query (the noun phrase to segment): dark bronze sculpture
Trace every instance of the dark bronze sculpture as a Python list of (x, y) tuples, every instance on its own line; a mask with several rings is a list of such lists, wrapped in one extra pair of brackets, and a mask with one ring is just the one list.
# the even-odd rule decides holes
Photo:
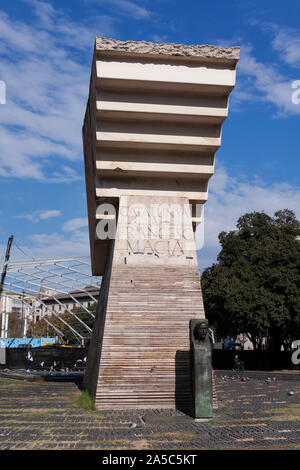
[(205, 340), (208, 334), (208, 321), (204, 319), (200, 320), (198, 320), (195, 327), (194, 328), (193, 334), (194, 336), (194, 340), (196, 344), (200, 344), (200, 342)]
[(191, 355), (192, 385), (193, 394), (194, 412), (195, 420), (206, 420), (211, 419), (213, 415), (212, 396), (212, 373), (211, 350), (211, 346), (209, 337), (208, 320), (204, 319), (192, 319), (190, 322), (190, 333)]

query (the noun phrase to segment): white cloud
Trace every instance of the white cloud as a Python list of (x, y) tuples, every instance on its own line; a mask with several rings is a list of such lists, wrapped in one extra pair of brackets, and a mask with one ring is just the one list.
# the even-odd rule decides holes
[(294, 37), (294, 36), (286, 31), (278, 31), (272, 43), (275, 50), (279, 51), (283, 59), (289, 64), (293, 66), (300, 67), (300, 35)]
[(276, 24), (268, 22), (264, 22), (260, 24), (256, 22), (258, 24), (259, 24), (264, 32), (271, 33), (273, 37), (271, 44), (274, 50), (278, 52), (280, 56), (281, 60), (293, 67), (300, 67), (300, 30), (293, 28), (280, 26)]
[[(92, 19), (93, 23), (85, 24), (84, 21), (79, 23), (72, 20), (68, 15), (66, 9), (56, 9), (50, 4), (41, 0), (21, 0), (31, 6), (38, 20), (38, 27), (39, 31), (47, 31), (50, 35), (51, 41), (59, 45), (63, 36), (63, 46), (60, 43), (60, 47), (69, 46), (75, 49), (84, 51), (88, 50), (92, 50), (93, 44), (91, 41), (97, 33), (105, 36), (114, 32), (114, 23), (115, 19), (111, 16), (107, 15), (93, 15)], [(57, 55), (57, 51), (48, 51), (52, 54), (53, 52)]]
[[(92, 24), (77, 23), (71, 20), (66, 13), (55, 9), (49, 3), (35, 0), (25, 0), (30, 9), (34, 8), (35, 14), (30, 23), (15, 20), (0, 10), (0, 40), (2, 44), (1, 53), (1, 79), (6, 83), (7, 99), (6, 105), (0, 106), (0, 138), (1, 142), (0, 175), (24, 178), (33, 178), (49, 182), (71, 181), (80, 177), (70, 165), (82, 158), (81, 128), (88, 94), (89, 76), (89, 60), (92, 53), (95, 34), (112, 33), (111, 22), (107, 21), (109, 17), (95, 17)], [(49, 163), (57, 162), (55, 172), (49, 169)], [(65, 160), (69, 161), (69, 166), (65, 165)]]
[(158, 43), (162, 43), (167, 41), (167, 35), (164, 35), (154, 34), (151, 39), (153, 41)]
[[(16, 236), (12, 246), (10, 261), (34, 259), (50, 259), (62, 257), (64, 258), (71, 257), (86, 257), (86, 262), (90, 263), (89, 239), (87, 231), (75, 231), (66, 236), (56, 233), (49, 234), (47, 233), (37, 233), (27, 237), (27, 241), (18, 242), (18, 237)], [(6, 249), (6, 245), (0, 245), (0, 258), (4, 256)]]
[(151, 12), (145, 8), (140, 6), (133, 2), (126, 0), (109, 0), (114, 2), (119, 8), (123, 8), (123, 9), (131, 14), (132, 14), (135, 19), (142, 19), (149, 18), (151, 14)]
[(39, 218), (43, 220), (51, 218), (60, 216), (61, 215), (61, 211), (59, 210), (47, 210), (40, 212), (39, 217)]
[[(263, 211), (272, 217), (277, 210), (288, 208), (294, 211), (298, 219), (300, 219), (300, 186), (296, 187), (290, 185), (286, 183), (268, 185), (254, 178), (247, 180), (230, 177), (224, 167), (219, 167), (212, 178), (209, 190), (208, 201), (205, 205), (204, 214), (205, 223), (204, 230), (204, 247), (198, 251), (198, 255), (199, 265), (201, 270), (215, 262), (220, 249), (218, 238), (219, 232), (234, 230), (239, 217), (247, 212)], [(199, 246), (199, 236), (196, 241), (196, 245)]]
[(300, 114), (300, 105), (293, 103), (292, 96), (295, 90), (292, 87), (292, 83), (299, 78), (300, 56), (300, 30), (289, 28), (281, 27), (275, 24), (253, 20), (249, 23), (255, 27), (259, 27), (264, 32), (273, 34), (270, 43), (271, 48), (278, 54), (278, 61), (261, 62), (256, 59), (252, 44), (241, 44), (241, 54), (237, 69), (237, 84), (232, 94), (232, 99), (231, 103), (236, 110), (240, 102), (244, 101), (260, 103), (261, 101), (271, 103), (275, 106), (276, 112), (275, 116), (284, 117), (291, 115)]
[(44, 220), (60, 216), (62, 211), (58, 210), (38, 210), (31, 214), (27, 214), (15, 216), (15, 218), (24, 218), (30, 220), (34, 222), (38, 222), (40, 220)]
[(67, 232), (76, 230), (80, 228), (85, 227), (88, 225), (88, 221), (86, 217), (82, 218), (75, 218), (71, 219), (64, 224), (63, 227), (63, 231)]
[(22, 248), (26, 253), (35, 258), (45, 258), (45, 252), (47, 258), (82, 256), (89, 256), (89, 239), (87, 231), (73, 231), (70, 236), (65, 236), (58, 233), (47, 234), (49, 233), (34, 234), (28, 237), (29, 241), (28, 243), (23, 245)]
[(55, 20), (55, 11), (52, 5), (46, 2), (37, 0), (24, 0), (24, 2), (30, 5), (34, 8), (35, 14), (39, 17), (40, 23), (43, 27), (49, 27), (53, 26), (53, 20)]
[(147, 19), (152, 15), (151, 11), (142, 6), (141, 6), (136, 3), (132, 1), (126, 0), (93, 0), (95, 1), (99, 4), (108, 4), (117, 7), (118, 14), (119, 13), (123, 13), (128, 14), (134, 19), (140, 20), (141, 19)]
[(254, 55), (252, 46), (248, 44), (241, 46), (241, 55), (237, 70), (237, 85), (232, 94), (231, 103), (235, 109), (238, 108), (240, 101), (248, 101), (253, 103), (268, 102), (274, 104), (276, 111), (276, 116), (284, 117), (288, 115), (300, 114), (300, 106), (293, 103), (292, 99), (292, 95), (295, 90), (292, 89), (292, 83), (294, 79), (282, 74), (279, 70), (278, 65), (259, 62)]

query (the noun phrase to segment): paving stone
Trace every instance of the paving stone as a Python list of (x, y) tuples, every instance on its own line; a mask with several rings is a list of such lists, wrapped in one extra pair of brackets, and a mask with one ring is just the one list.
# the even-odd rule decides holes
[[(292, 381), (276, 379), (276, 387), (266, 386), (264, 377), (254, 377), (248, 382), (221, 378), (216, 376), (216, 392), (219, 405), (211, 422), (197, 423), (188, 415), (180, 411), (170, 409), (140, 410), (85, 411), (74, 402), (81, 392), (75, 383), (53, 382), (29, 382), (0, 378), (0, 449), (73, 449), (157, 449), (168, 450), (191, 449), (265, 449), (269, 448), (292, 449), (299, 448), (300, 424), (300, 384), (293, 377)], [(287, 396), (287, 392), (294, 389), (294, 396)], [(129, 428), (132, 422), (138, 425), (134, 428)]]

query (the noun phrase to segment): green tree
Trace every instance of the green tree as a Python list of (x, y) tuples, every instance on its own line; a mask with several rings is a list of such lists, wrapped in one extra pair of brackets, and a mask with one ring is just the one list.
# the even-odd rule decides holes
[(234, 337), (241, 333), (246, 334), (253, 344), (255, 349), (261, 349), (263, 339), (268, 332), (270, 349), (279, 351), (282, 345), (286, 349), (290, 347), (292, 341), (300, 337), (300, 224), (297, 220), (293, 211), (287, 209), (275, 212), (273, 218), (262, 212), (247, 213), (237, 220), (237, 230), (228, 232), (221, 232), (218, 237), (222, 248), (218, 258), (218, 262), (205, 270), (202, 275), (202, 285), (204, 301), (208, 319), (219, 338)]
[[(83, 337), (85, 338), (85, 345), (88, 346), (89, 344), (91, 334), (84, 325), (68, 312), (66, 310), (62, 316), (62, 317), (67, 323)], [(56, 317), (54, 322), (52, 317), (51, 323), (58, 327), (63, 334), (66, 341), (70, 344), (75, 344), (79, 341), (68, 327), (65, 325)], [(93, 328), (94, 319), (92, 315), (88, 313), (81, 308), (77, 307), (72, 309), (72, 312), (83, 322), (90, 328)], [(90, 306), (88, 310), (95, 315), (96, 309), (96, 302)]]
[[(62, 322), (60, 318), (78, 332), (81, 336), (85, 338), (85, 345), (88, 346), (89, 342), (90, 334), (83, 324), (75, 318), (72, 314), (65, 310), (59, 317), (54, 315), (46, 317), (50, 322), (53, 325), (62, 333), (64, 341), (69, 344), (76, 344), (80, 341), (80, 337), (76, 337), (69, 327)], [(32, 321), (28, 322), (27, 337), (37, 337), (49, 335), (49, 337), (55, 337), (57, 333), (54, 328), (52, 328), (41, 318), (36, 324)], [(71, 310), (77, 317), (89, 327), (92, 329), (94, 321), (94, 317), (79, 307), (76, 307)], [(94, 303), (87, 309), (95, 315), (97, 303)]]
[(19, 338), (22, 337), (22, 332), (23, 334), (22, 327), (22, 321), (19, 313), (12, 312), (8, 312), (8, 337), (12, 338), (15, 337)]
[(47, 329), (47, 323), (42, 320), (40, 320), (34, 323), (34, 321), (33, 320), (29, 320), (27, 324), (27, 335), (26, 333), (27, 338), (30, 338), (53, 336), (52, 333), (53, 329), (51, 329), (51, 335)]

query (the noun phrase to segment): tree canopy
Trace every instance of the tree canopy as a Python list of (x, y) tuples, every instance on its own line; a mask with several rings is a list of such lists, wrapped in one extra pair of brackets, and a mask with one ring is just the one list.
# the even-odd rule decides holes
[(235, 337), (239, 334), (246, 334), (253, 344), (255, 349), (261, 349), (264, 336), (269, 335), (269, 349), (278, 350), (283, 346), (288, 349), (292, 341), (300, 337), (300, 224), (297, 220), (293, 211), (287, 209), (278, 211), (271, 217), (263, 212), (256, 212), (246, 213), (237, 220), (237, 230), (228, 232), (220, 232), (219, 237), (221, 251), (218, 256), (218, 262), (205, 270), (202, 275), (202, 286), (206, 315), (219, 338)]
[[(69, 344), (77, 344), (80, 342), (80, 338), (73, 333), (70, 328), (61, 321), (60, 318), (70, 325), (74, 329), (83, 337), (85, 338), (85, 345), (88, 346), (90, 341), (90, 334), (86, 327), (71, 314), (67, 310), (58, 317), (53, 315), (46, 318), (63, 334), (64, 341)], [(48, 335), (50, 337), (55, 337), (58, 333), (42, 319), (37, 322), (32, 321), (28, 322), (27, 337), (39, 337)], [(79, 307), (72, 308), (72, 312), (83, 322), (92, 329), (94, 321), (94, 317)], [(89, 311), (95, 315), (97, 303), (93, 303), (89, 308)]]

